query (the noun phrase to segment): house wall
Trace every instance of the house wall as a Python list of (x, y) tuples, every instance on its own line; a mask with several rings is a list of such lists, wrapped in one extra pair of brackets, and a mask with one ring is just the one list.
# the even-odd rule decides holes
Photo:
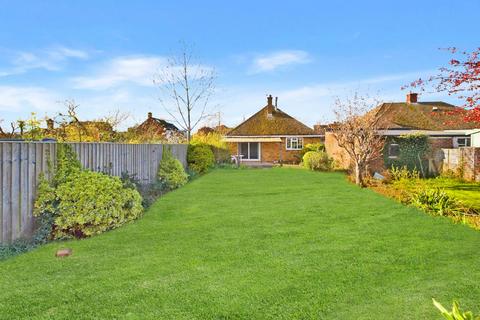
[(327, 153), (334, 161), (334, 166), (340, 169), (346, 169), (350, 168), (351, 161), (350, 157), (344, 149), (339, 146), (337, 140), (332, 132), (325, 132), (325, 148)]
[(471, 145), (472, 147), (476, 147), (479, 148), (480, 146), (480, 132), (478, 132), (471, 135)]
[[(333, 133), (327, 132), (325, 136), (325, 143), (326, 151), (329, 156), (334, 159), (335, 166), (340, 169), (349, 169), (351, 166), (351, 161), (350, 157), (343, 148), (339, 147), (336, 139)], [(446, 148), (453, 148), (453, 137), (431, 137), (428, 139), (431, 149), (431, 154), (434, 155), (436, 151)], [(369, 164), (369, 170), (372, 172), (381, 172), (385, 170), (385, 166), (384, 162), (383, 157), (380, 157), (370, 163)]]
[(433, 137), (428, 139), (431, 147), (433, 150), (437, 150), (443, 148), (453, 148), (453, 138), (451, 137)]
[[(299, 161), (300, 150), (286, 150), (286, 138), (281, 137), (282, 142), (261, 142), (261, 162), (276, 163), (282, 162), (283, 163), (298, 163)], [(322, 139), (318, 137), (304, 137), (304, 146), (308, 144), (317, 143), (322, 143)], [(230, 153), (233, 155), (238, 153), (238, 143), (228, 143)]]

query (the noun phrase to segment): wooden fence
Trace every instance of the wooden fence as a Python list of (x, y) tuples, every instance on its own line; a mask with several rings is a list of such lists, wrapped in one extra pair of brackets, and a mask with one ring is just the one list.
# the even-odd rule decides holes
[[(30, 237), (33, 231), (34, 221), (32, 213), (39, 176), (41, 172), (47, 172), (49, 162), (54, 162), (56, 155), (56, 142), (0, 142), (0, 243), (7, 243), (21, 237)], [(186, 166), (187, 145), (179, 144), (173, 145), (151, 144), (84, 143), (69, 143), (75, 151), (83, 167), (112, 175), (119, 176), (124, 172), (135, 175), (141, 183), (149, 183), (155, 180), (159, 163), (161, 162), (163, 147), (169, 147), (172, 151), (173, 155)]]
[(476, 147), (460, 147), (462, 148), (450, 149), (442, 149), (443, 155), (443, 171), (450, 171), (456, 174), (462, 178), (467, 180), (474, 181), (480, 181), (480, 148)]

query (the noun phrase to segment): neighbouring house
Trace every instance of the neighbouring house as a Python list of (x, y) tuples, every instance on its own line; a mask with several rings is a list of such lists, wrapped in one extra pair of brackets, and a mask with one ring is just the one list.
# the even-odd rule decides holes
[[(444, 102), (419, 102), (417, 93), (408, 93), (405, 102), (397, 102), (383, 103), (373, 110), (378, 116), (379, 134), (384, 135), (386, 139), (383, 157), (374, 162), (370, 167), (372, 171), (381, 171), (389, 163), (401, 157), (402, 149), (400, 141), (402, 136), (415, 134), (428, 136), (429, 149), (428, 159), (424, 159), (429, 172), (439, 172), (439, 164), (443, 161), (441, 149), (448, 149), (473, 146), (480, 147), (480, 133), (479, 124), (464, 122), (463, 109)], [(325, 137), (325, 145), (327, 153), (335, 160), (337, 167), (347, 168), (351, 165), (349, 157), (343, 149), (339, 147), (333, 133), (327, 130)]]
[(221, 124), (214, 127), (210, 127), (206, 126), (202, 127), (197, 130), (196, 134), (201, 134), (206, 135), (212, 133), (217, 133), (223, 135), (227, 133), (232, 129), (226, 126)]
[(153, 117), (153, 113), (148, 112), (146, 120), (140, 124), (127, 130), (135, 138), (132, 140), (138, 140), (138, 142), (147, 142), (171, 140), (184, 140), (185, 136), (183, 132), (178, 129), (174, 124), (170, 123), (163, 119)]
[(323, 142), (324, 135), (315, 133), (313, 129), (302, 123), (289, 115), (277, 107), (277, 103), (273, 104), (273, 99), (270, 94), (267, 99), (267, 105), (252, 116), (230, 131), (225, 135), (224, 140), (228, 143), (231, 154), (241, 156), (242, 163), (296, 163), (300, 161), (299, 157), (301, 149), (307, 144)]

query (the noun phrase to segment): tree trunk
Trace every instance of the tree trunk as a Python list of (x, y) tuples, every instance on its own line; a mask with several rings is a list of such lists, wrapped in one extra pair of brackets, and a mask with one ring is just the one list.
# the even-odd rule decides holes
[(355, 182), (358, 186), (363, 187), (363, 182), (362, 169), (363, 171), (362, 167), (359, 162), (356, 162), (355, 165)]

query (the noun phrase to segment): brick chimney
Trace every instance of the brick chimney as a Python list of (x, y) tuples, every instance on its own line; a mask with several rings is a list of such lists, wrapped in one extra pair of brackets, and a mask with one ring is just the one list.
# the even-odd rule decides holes
[(273, 99), (272, 95), (268, 95), (267, 100), (267, 116), (272, 117), (273, 111), (274, 110)]
[(153, 117), (152, 112), (148, 112), (148, 119), (151, 119)]
[(409, 104), (413, 103), (417, 103), (418, 94), (416, 93), (408, 93), (406, 96), (406, 103)]

